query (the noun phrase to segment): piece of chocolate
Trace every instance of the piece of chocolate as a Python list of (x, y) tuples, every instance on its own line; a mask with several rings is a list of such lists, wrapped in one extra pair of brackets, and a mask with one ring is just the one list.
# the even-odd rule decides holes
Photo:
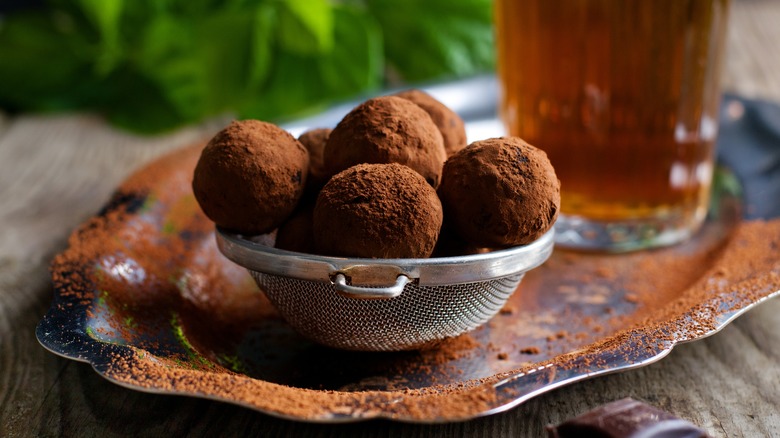
[(425, 258), (431, 255), (439, 234), (443, 218), (442, 207), (434, 189), (418, 173), (403, 165), (392, 163), (388, 164), (363, 164), (352, 167), (332, 177), (320, 192), (315, 206), (313, 223), (315, 243), (318, 253), (334, 256), (371, 258)]
[(630, 398), (626, 398), (607, 404), (564, 422), (557, 426), (548, 426), (547, 430), (549, 438), (710, 438), (707, 433), (690, 422), (681, 419), (665, 411)]
[(364, 163), (399, 163), (407, 166), (421, 174), (432, 187), (438, 187), (446, 154), (441, 134), (429, 115), (422, 108), (408, 100), (392, 96), (385, 96), (371, 99), (357, 106), (341, 120), (329, 136), (324, 155), (330, 176), (356, 165)]
[(446, 214), (448, 225), (466, 241), (477, 247), (503, 247), (530, 243), (548, 231), (556, 220), (560, 206), (560, 183), (545, 152), (530, 145), (516, 137), (504, 137), (477, 141), (450, 157), (444, 165), (442, 182), (438, 192)]
[(439, 129), (442, 135), (447, 156), (450, 156), (467, 146), (467, 140), (464, 122), (456, 113), (439, 101), (430, 95), (420, 90), (412, 89), (397, 93), (394, 95), (411, 101), (418, 105), (430, 115), (433, 121)]
[(307, 149), (286, 131), (272, 124), (255, 120), (233, 121), (214, 137), (203, 150), (194, 172), (192, 186), (195, 197), (206, 216), (221, 227), (246, 234), (260, 234), (270, 232), (281, 224), (293, 211), (302, 195), (308, 173), (309, 159)]

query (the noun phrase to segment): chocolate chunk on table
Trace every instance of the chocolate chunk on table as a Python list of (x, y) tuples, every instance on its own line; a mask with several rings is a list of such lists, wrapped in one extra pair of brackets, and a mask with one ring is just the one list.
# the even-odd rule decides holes
[(590, 437), (597, 438), (705, 438), (710, 437), (707, 433), (693, 424), (660, 409), (630, 398), (625, 398), (602, 406), (555, 426), (547, 426), (549, 438), (566, 438), (573, 437), (586, 438)]

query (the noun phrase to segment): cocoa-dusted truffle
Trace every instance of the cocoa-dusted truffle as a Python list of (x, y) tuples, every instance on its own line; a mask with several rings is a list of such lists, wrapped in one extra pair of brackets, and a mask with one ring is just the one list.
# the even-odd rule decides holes
[(220, 227), (246, 234), (261, 234), (273, 230), (293, 211), (302, 194), (308, 171), (308, 153), (303, 145), (288, 133), (275, 125), (255, 120), (233, 122), (214, 137), (203, 150), (195, 170), (192, 185), (195, 196), (203, 212)]
[(451, 257), (478, 254), (486, 253), (492, 251), (492, 248), (479, 247), (463, 239), (460, 235), (453, 231), (448, 223), (449, 219), (445, 218), (435, 247), (431, 257)]
[(373, 258), (425, 258), (431, 256), (443, 221), (442, 207), (434, 189), (417, 173), (405, 166), (396, 163), (386, 164), (363, 164), (352, 167), (332, 177), (319, 193), (314, 212), (314, 234), (316, 247), (319, 253), (337, 256)]
[(435, 98), (421, 90), (411, 89), (396, 94), (394, 95), (411, 101), (419, 106), (428, 113), (442, 134), (445, 150), (448, 157), (467, 146), (467, 140), (464, 122), (456, 113)]
[(421, 174), (432, 187), (437, 187), (440, 181), (442, 167), (446, 157), (442, 136), (429, 115), (420, 107), (408, 100), (392, 96), (384, 96), (368, 100), (355, 108), (341, 121), (331, 133), (325, 149), (325, 162), (331, 176), (354, 165), (364, 163), (398, 163), (406, 165)]
[(314, 201), (306, 197), (299, 204), (297, 208), (292, 214), (278, 229), (276, 234), (275, 245), (276, 248), (304, 253), (315, 253), (314, 243), (313, 220)]
[(308, 177), (307, 182), (307, 188), (313, 191), (317, 191), (326, 183), (329, 176), (326, 170), (324, 159), (324, 149), (332, 129), (328, 128), (317, 128), (305, 132), (298, 137), (298, 140), (305, 146), (309, 153), (310, 160)]
[(546, 232), (556, 220), (560, 205), (560, 185), (553, 168), (544, 152), (515, 137), (506, 137), (477, 141), (450, 157), (445, 164), (442, 181), (439, 192), (449, 223), (462, 238), (477, 246), (494, 247), (518, 245), (530, 243)]

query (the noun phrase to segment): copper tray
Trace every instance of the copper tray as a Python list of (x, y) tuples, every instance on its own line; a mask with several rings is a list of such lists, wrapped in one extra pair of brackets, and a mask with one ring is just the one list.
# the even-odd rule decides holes
[[(233, 403), (281, 417), (307, 421), (339, 422), (378, 418), (420, 422), (439, 422), (463, 420), (507, 410), (543, 392), (593, 376), (637, 368), (665, 357), (676, 344), (708, 337), (760, 302), (780, 293), (780, 283), (760, 290), (724, 286), (722, 276), (718, 288), (681, 314), (669, 314), (652, 329), (635, 325), (646, 315), (671, 304), (693, 284), (705, 284), (721, 274), (716, 270), (719, 257), (729, 250), (732, 233), (742, 219), (742, 203), (735, 175), (720, 169), (710, 215), (703, 229), (690, 242), (671, 248), (624, 255), (587, 255), (556, 250), (548, 262), (528, 274), (501, 314), (480, 329), (427, 351), (396, 353), (357, 353), (329, 349), (304, 340), (282, 321), (245, 271), (222, 257), (216, 248), (212, 227), (200, 212), (188, 186), (199, 151), (199, 145), (162, 158), (131, 176), (97, 217), (115, 233), (116, 242), (101, 241), (92, 232), (94, 220), (84, 225), (71, 238), (97, 247), (87, 260), (76, 261), (73, 242), (52, 266), (55, 288), (53, 304), (37, 328), (39, 342), (53, 353), (91, 364), (96, 372), (114, 382), (135, 390), (215, 399)], [(220, 388), (194, 390), (178, 377), (126, 372), (153, 363), (195, 379), (223, 375)], [(303, 412), (288, 403), (272, 403), (272, 393), (281, 387), (288, 398), (321, 400), (322, 409)], [(642, 275), (649, 263), (664, 263), (679, 273), (674, 283)], [(450, 398), (478, 391), (491, 393), (463, 409), (449, 410)], [(649, 301), (633, 293), (638, 282), (659, 292)], [(241, 388), (255, 388), (250, 395)]]

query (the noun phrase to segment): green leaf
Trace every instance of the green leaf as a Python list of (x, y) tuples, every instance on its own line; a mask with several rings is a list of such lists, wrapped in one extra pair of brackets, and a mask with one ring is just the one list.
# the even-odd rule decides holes
[(261, 85), (265, 81), (269, 74), (273, 55), (272, 50), (272, 39), (276, 15), (274, 9), (268, 5), (261, 5), (256, 8), (254, 15), (254, 22), (252, 26), (250, 62), (248, 76), (248, 84), (251, 88), (255, 89)]
[(166, 15), (160, 15), (151, 21), (145, 31), (136, 61), (138, 72), (162, 94), (162, 98), (170, 103), (170, 107), (176, 111), (178, 117), (188, 120), (196, 120), (204, 114), (205, 98), (207, 91), (207, 83), (205, 67), (197, 55), (197, 48), (195, 42), (195, 29), (193, 23)]
[(246, 104), (240, 112), (241, 118), (255, 118), (265, 120), (280, 120), (296, 115), (301, 115), (322, 108), (325, 104), (379, 87), (382, 80), (383, 67), (381, 49), (381, 34), (377, 25), (359, 9), (347, 6), (339, 6), (333, 9), (336, 28), (333, 51), (315, 56), (303, 56), (282, 51), (276, 54), (273, 70), (267, 85), (257, 97)]
[(119, 21), (124, 4), (124, 0), (77, 0), (84, 14), (106, 40), (118, 40)]
[(333, 47), (333, 32), (334, 28), (332, 8), (326, 0), (283, 0), (279, 5), (279, 20), (278, 37), (282, 50), (301, 55), (309, 55), (329, 52)]
[[(195, 44), (194, 53), (205, 73), (205, 100), (204, 115), (211, 115), (234, 108), (242, 101), (247, 98), (252, 80), (257, 80), (263, 72), (260, 63), (267, 63), (271, 60), (255, 58), (259, 44), (254, 38), (255, 17), (250, 13), (230, 12), (215, 14), (205, 17), (196, 23)], [(253, 79), (252, 74), (257, 75)]]
[(174, 107), (157, 85), (138, 72), (130, 69), (118, 69), (106, 79), (114, 86), (109, 90), (110, 96), (106, 100), (107, 104), (102, 109), (111, 123), (122, 128), (139, 133), (159, 133), (192, 121), (179, 114), (178, 108)]
[(345, 6), (334, 8), (335, 28), (335, 44), (334, 49), (329, 55), (320, 57), (319, 70), (326, 93), (332, 99), (346, 98), (378, 88), (381, 84), (384, 66), (382, 52), (382, 34), (378, 24), (370, 16), (356, 8)]
[(299, 114), (315, 103), (320, 101), (324, 96), (321, 79), (315, 70), (316, 66), (316, 58), (287, 53), (280, 52), (276, 54), (273, 68), (266, 86), (258, 95), (246, 101), (239, 113), (240, 118), (252, 118), (270, 121), (276, 121), (293, 114)]
[(436, 78), (464, 76), (491, 69), (494, 61), (494, 42), (493, 38), (491, 0), (463, 0), (459, 1), (441, 0), (418, 1), (414, 0), (366, 0), (367, 7), (380, 23), (384, 33), (386, 61), (397, 69), (403, 78), (410, 81), (428, 80)]
[(364, 94), (381, 86), (386, 63), (408, 80), (429, 80), (446, 76), (463, 76), (491, 67), (493, 58), (490, 0), (397, 0), (49, 0), (50, 8), (33, 13), (15, 13), (0, 21), (0, 106), (13, 110), (91, 109), (105, 112), (113, 123), (136, 131), (155, 132), (229, 111), (239, 111), (242, 115), (277, 120), (323, 107), (333, 101)]
[(73, 33), (72, 27), (62, 21), (67, 21), (68, 17), (59, 17), (56, 21), (51, 15), (39, 13), (19, 14), (7, 17), (0, 27), (0, 91), (0, 105), (10, 108), (33, 110), (47, 110), (76, 107), (82, 107), (85, 99), (72, 91), (90, 83), (91, 46), (78, 35)]
[(87, 19), (95, 28), (100, 38), (101, 53), (96, 60), (96, 69), (99, 75), (105, 75), (117, 65), (121, 56), (119, 32), (121, 14), (124, 7), (124, 0), (77, 0), (82, 12)]
[(214, 14), (191, 20), (185, 20), (166, 15), (158, 16), (149, 26), (137, 57), (138, 72), (158, 89), (171, 108), (176, 111), (178, 117), (191, 122), (233, 108), (246, 97), (251, 80), (249, 76), (252, 47), (251, 39), (254, 16), (237, 12)]

